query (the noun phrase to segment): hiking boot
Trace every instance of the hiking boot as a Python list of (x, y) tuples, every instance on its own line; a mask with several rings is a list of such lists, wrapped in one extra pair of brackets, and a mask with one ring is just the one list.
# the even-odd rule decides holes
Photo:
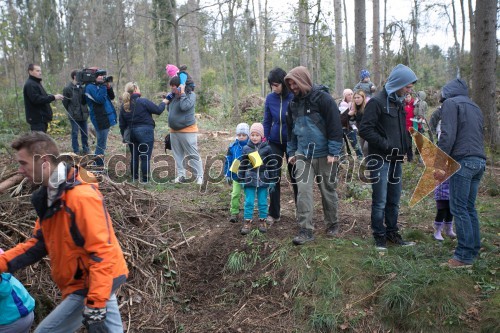
[(386, 237), (382, 236), (374, 236), (375, 242), (375, 249), (378, 251), (387, 251)]
[(295, 237), (294, 237), (293, 241), (292, 241), (294, 245), (302, 245), (306, 243), (314, 240), (313, 230), (311, 229), (301, 228), (298, 235)]
[(266, 223), (270, 226), (271, 226), (275, 223), (280, 221), (280, 218), (273, 218), (272, 216), (268, 216), (266, 220)]
[(460, 261), (456, 259), (452, 258), (453, 259), (450, 259), (446, 262), (439, 265), (442, 267), (447, 267), (452, 269), (471, 268), (472, 266), (472, 264), (467, 264)]
[(326, 230), (326, 236), (329, 237), (334, 237), (338, 236), (339, 228), (338, 223), (335, 223), (335, 224), (328, 226)]
[(266, 233), (267, 231), (267, 226), (266, 219), (263, 218), (259, 219), (259, 221), (258, 230), (262, 233)]
[(229, 219), (229, 222), (233, 223), (237, 223), (238, 221), (238, 214), (232, 214)]
[(243, 235), (248, 235), (246, 234), (250, 233), (252, 226), (252, 220), (250, 219), (245, 219), (243, 223), (243, 225), (241, 229), (240, 230), (240, 234)]
[(398, 232), (393, 232), (388, 234), (387, 233), (386, 239), (392, 243), (396, 245), (403, 246), (413, 246), (417, 243), (409, 241), (404, 241), (401, 236)]

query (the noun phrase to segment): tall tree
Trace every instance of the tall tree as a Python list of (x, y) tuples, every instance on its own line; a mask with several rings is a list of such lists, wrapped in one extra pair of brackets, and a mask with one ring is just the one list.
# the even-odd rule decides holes
[(342, 53), (343, 49), (342, 40), (342, 5), (341, 0), (334, 0), (333, 4), (334, 6), (335, 33), (335, 90), (336, 96), (341, 96), (344, 88), (343, 57)]
[[(172, 25), (168, 23), (175, 21), (175, 13), (174, 11), (176, 7), (175, 0), (153, 0), (152, 17), (153, 15), (153, 27), (155, 35), (156, 65), (157, 70), (158, 68), (158, 74), (163, 74), (166, 63), (172, 63), (172, 57), (173, 55), (171, 51), (172, 41)], [(166, 89), (166, 84), (163, 83), (162, 88)]]
[(353, 78), (354, 76), (351, 69), (350, 45), (349, 43), (348, 32), (348, 19), (346, 5), (345, 0), (343, 0), (344, 16), (345, 27), (346, 45), (346, 53), (347, 73), (347, 86), (352, 87), (354, 86)]
[(191, 75), (198, 89), (202, 88), (201, 87), (201, 66), (200, 45), (199, 47), (200, 39), (200, 28), (199, 26), (200, 16), (198, 12), (199, 4), (199, 0), (188, 0), (187, 5), (188, 12), (191, 13), (188, 18), (188, 29), (187, 38), (190, 52), (189, 57), (191, 60), (190, 76)]
[(308, 0), (299, 0), (298, 10), (298, 14), (299, 22), (298, 21), (299, 29), (299, 39), (300, 65), (307, 67), (309, 64), (309, 45), (308, 41), (309, 35), (309, 9)]
[(355, 76), (357, 77), (362, 69), (367, 68), (366, 33), (366, 9), (365, 0), (355, 0), (354, 4), (355, 12), (355, 55), (354, 64)]
[(373, 77), (373, 81), (376, 86), (379, 87), (381, 82), (380, 53), (380, 7), (379, 0), (373, 0), (373, 57), (372, 55), (373, 61), (372, 69)]
[(235, 30), (235, 16), (238, 3), (238, 0), (230, 0), (227, 2), (228, 8), (228, 19), (229, 41), (231, 46), (230, 49), (231, 75), (232, 73), (233, 84), (231, 90), (232, 90), (233, 108), (233, 116), (234, 120), (239, 121), (240, 117), (240, 111), (238, 106), (239, 102), (238, 91), (238, 85), (237, 70), (236, 66), (237, 60), (236, 48), (234, 47), (236, 43)]
[(500, 140), (500, 132), (498, 124), (498, 116), (496, 108), (496, 81), (497, 59), (497, 41), (496, 37), (497, 17), (497, 0), (481, 0), (476, 3), (475, 20), (475, 29), (473, 56), (473, 60), (472, 99), (478, 104), (482, 111), (485, 119), (486, 131), (486, 139), (493, 152), (498, 152)]

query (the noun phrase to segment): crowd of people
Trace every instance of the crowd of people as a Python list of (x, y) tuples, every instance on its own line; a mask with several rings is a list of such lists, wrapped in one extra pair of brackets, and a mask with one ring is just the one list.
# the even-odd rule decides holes
[[(96, 81), (82, 86), (76, 79), (76, 70), (71, 73), (71, 81), (61, 94), (48, 95), (42, 86), (40, 65), (28, 66), (29, 77), (24, 88), (26, 119), (32, 131), (16, 139), (10, 146), (15, 150), (20, 173), (41, 187), (32, 194), (32, 203), (38, 217), (31, 238), (4, 252), (0, 249), (0, 303), (7, 314), (0, 319), (0, 332), (29, 332), (33, 321), (34, 300), (12, 273), (48, 256), (53, 278), (64, 299), (37, 327), (35, 332), (74, 332), (84, 323), (89, 332), (123, 332), (115, 291), (127, 280), (128, 268), (97, 182), (82, 178), (80, 168), (58, 160), (59, 150), (54, 140), (45, 133), (52, 118), (51, 102), (61, 99), (71, 121), (72, 147), (75, 153), (89, 153), (87, 121), (89, 117), (97, 132), (96, 164), (103, 166), (109, 128), (118, 123), (124, 141), (130, 149), (132, 179), (149, 182), (155, 123), (152, 115), (161, 115), (167, 108), (171, 144), (176, 165), (175, 183), (203, 183), (203, 169), (197, 143), (194, 84), (185, 67), (178, 68), (170, 64), (166, 67), (171, 91), (158, 105), (142, 97), (138, 83), (130, 82), (125, 85), (118, 117), (111, 100), (116, 97), (104, 71), (95, 68)], [(281, 219), (281, 172), (285, 163), (293, 191), (293, 199), (298, 231), (292, 241), (297, 247), (315, 240), (313, 188), (317, 184), (321, 196), (325, 237), (339, 236), (337, 177), (338, 161), (350, 143), (369, 174), (372, 188), (371, 227), (376, 249), (386, 251), (388, 242), (398, 246), (414, 246), (414, 242), (404, 240), (399, 232), (398, 220), (402, 187), (402, 164), (413, 159), (410, 128), (422, 132), (427, 106), (423, 91), (412, 96), (417, 77), (410, 67), (400, 64), (393, 68), (382, 88), (377, 91), (367, 70), (360, 71), (360, 81), (353, 90), (345, 89), (341, 101), (335, 102), (325, 85), (314, 84), (307, 67), (294, 67), (287, 74), (281, 67), (269, 71), (268, 81), (271, 92), (266, 97), (262, 122), (237, 124), (235, 140), (228, 147), (224, 168), (225, 180), (232, 186), (229, 222), (241, 223), (240, 233), (247, 236), (255, 224), (258, 231), (264, 233)], [(449, 159), (436, 158), (434, 176), (438, 185), (435, 192), (437, 212), (434, 224), (434, 240), (443, 241), (443, 235), (457, 239), (455, 253), (444, 265), (453, 268), (470, 267), (479, 255), (480, 243), (479, 221), (475, 205), (479, 184), (485, 169), (486, 158), (483, 141), (483, 121), (481, 110), (469, 97), (466, 82), (455, 78), (443, 87), (440, 107), (432, 114), (430, 127), (438, 133), (438, 146), (462, 167), (448, 178)], [(244, 200), (242, 219), (239, 214), (242, 196)], [(256, 199), (258, 211), (257, 220), (253, 216)], [(193, 176), (188, 180), (187, 165)]]

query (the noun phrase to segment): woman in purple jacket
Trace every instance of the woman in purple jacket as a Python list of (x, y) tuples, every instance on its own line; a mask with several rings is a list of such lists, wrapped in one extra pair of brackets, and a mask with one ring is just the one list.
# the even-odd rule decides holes
[[(286, 155), (287, 138), (286, 114), (288, 106), (294, 95), (287, 88), (285, 84), (284, 79), (287, 73), (283, 69), (276, 67), (269, 72), (268, 81), (272, 92), (267, 95), (265, 103), (264, 116), (263, 124), (265, 137), (268, 140), (277, 161), (280, 172), (280, 179), (275, 186), (270, 192), (270, 199), (269, 212), (267, 222), (270, 225), (280, 220), (280, 194), (281, 168), (283, 161), (283, 156)], [(294, 175), (295, 171), (294, 165), (288, 163), (288, 172), (293, 188), (295, 203), (297, 198), (297, 187)], [(285, 159), (288, 160), (288, 155)]]

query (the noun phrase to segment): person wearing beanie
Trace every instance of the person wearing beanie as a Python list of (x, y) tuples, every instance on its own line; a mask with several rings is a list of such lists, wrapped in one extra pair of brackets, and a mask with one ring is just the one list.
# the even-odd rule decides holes
[(240, 233), (244, 235), (248, 234), (251, 230), (253, 222), (253, 215), (256, 195), (257, 193), (258, 215), (259, 220), (258, 225), (258, 230), (264, 234), (267, 230), (268, 204), (267, 200), (268, 190), (273, 191), (277, 178), (278, 170), (276, 161), (269, 143), (265, 140), (264, 133), (264, 129), (262, 123), (254, 123), (250, 128), (250, 139), (247, 144), (243, 149), (238, 174), (239, 181), (244, 188), (245, 197), (244, 212), (244, 219)]
[(354, 92), (361, 90), (364, 92), (367, 99), (368, 100), (376, 90), (376, 86), (370, 81), (370, 74), (368, 70), (364, 69), (360, 71), (360, 81), (356, 84), (354, 88)]
[[(269, 213), (267, 221), (269, 225), (279, 221), (281, 214), (281, 208), (280, 204), (281, 198), (281, 167), (283, 163), (283, 155), (288, 161), (288, 155), (286, 151), (288, 137), (287, 134), (286, 114), (288, 106), (293, 97), (293, 93), (287, 88), (284, 79), (287, 73), (283, 69), (276, 67), (269, 72), (268, 81), (271, 91), (266, 97), (264, 109), (264, 119), (263, 123), (264, 129), (264, 134), (271, 147), (277, 161), (279, 170), (279, 178), (275, 188), (270, 194)], [(294, 202), (296, 202), (297, 196), (297, 186), (295, 180), (295, 170), (293, 164), (287, 163), (287, 168), (294, 195)]]
[(175, 76), (177, 76), (178, 71), (179, 73), (179, 68), (176, 66), (171, 64), (167, 64), (166, 68), (166, 72), (169, 77), (171, 78)]
[(194, 82), (191, 77), (187, 71), (187, 67), (186, 65), (182, 65), (178, 68), (177, 66), (171, 64), (167, 64), (166, 68), (166, 72), (169, 77), (172, 78), (176, 76), (178, 76), (180, 80), (180, 85), (186, 86), (185, 87), (186, 92), (194, 91), (195, 86)]
[[(456, 232), (458, 241), (452, 258), (443, 265), (454, 268), (470, 267), (477, 258), (481, 246), (478, 214), (475, 207), (475, 203), (480, 182), (485, 170), (486, 158), (484, 147), (483, 127), (484, 123), (481, 109), (468, 97), (468, 88), (466, 82), (461, 79), (455, 79), (448, 82), (442, 89), (443, 104), (441, 110), (441, 132), (438, 143), (439, 148), (460, 164), (461, 168), (449, 178), (450, 209), (455, 221)], [(443, 158), (436, 158), (434, 177), (440, 181), (444, 180), (447, 161)]]
[(230, 144), (227, 151), (224, 167), (224, 172), (227, 184), (232, 185), (232, 188), (230, 206), (230, 222), (235, 223), (239, 221), (240, 205), (241, 193), (242, 185), (238, 182), (237, 165), (239, 163), (234, 161), (240, 161), (243, 151), (243, 147), (247, 145), (249, 137), (249, 125), (245, 123), (239, 123), (236, 128), (236, 140)]
[(398, 221), (399, 205), (402, 188), (402, 161), (410, 146), (407, 135), (406, 118), (403, 101), (406, 94), (411, 92), (413, 87), (417, 80), (415, 73), (406, 65), (398, 64), (391, 72), (383, 89), (371, 98), (366, 105), (364, 113), (359, 130), (359, 135), (368, 142), (368, 152), (369, 156), (367, 164), (371, 173), (372, 189), (371, 226), (377, 249), (383, 251), (387, 249), (387, 241), (402, 246), (410, 246), (416, 243), (404, 241), (399, 233)]
[(287, 150), (289, 157), (289, 163), (295, 164), (296, 170), (298, 193), (297, 197), (296, 214), (299, 226), (299, 232), (292, 242), (296, 245), (301, 245), (314, 240), (313, 232), (314, 226), (312, 221), (314, 204), (313, 193), (313, 188), (316, 184), (315, 179), (321, 179), (318, 185), (321, 193), (327, 237), (335, 237), (338, 233), (338, 216), (337, 212), (338, 200), (336, 189), (337, 182), (336, 177), (339, 157), (342, 151), (342, 142), (343, 134), (338, 107), (325, 86), (313, 85), (309, 71), (306, 67), (300, 66), (292, 69), (285, 78), (285, 82), (289, 90), (293, 92), (295, 98), (288, 104), (287, 117), (287, 123), (288, 133)]

